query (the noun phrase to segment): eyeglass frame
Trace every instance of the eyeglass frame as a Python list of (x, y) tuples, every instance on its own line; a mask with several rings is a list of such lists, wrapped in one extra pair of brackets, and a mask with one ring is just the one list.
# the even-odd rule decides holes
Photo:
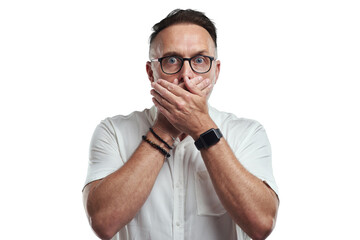
[[(157, 61), (161, 63), (160, 64), (162, 72), (168, 75), (173, 75), (181, 71), (181, 70), (183, 66), (185, 61), (188, 61), (190, 66), (193, 71), (199, 74), (204, 74), (210, 71), (212, 67), (212, 63), (215, 59), (216, 61), (215, 57), (204, 55), (199, 54), (199, 55), (194, 56), (190, 58), (183, 58), (179, 56), (176, 55), (166, 56), (160, 58), (154, 59), (150, 59), (151, 62)], [(164, 58), (175, 57), (180, 59), (181, 61), (181, 65), (178, 71), (173, 73), (168, 73), (163, 70), (162, 61)], [(210, 66), (208, 70), (204, 72), (199, 72), (195, 70), (194, 69), (192, 66), (191, 61), (193, 58), (200, 57), (198, 56), (205, 57), (206, 57), (210, 59)]]

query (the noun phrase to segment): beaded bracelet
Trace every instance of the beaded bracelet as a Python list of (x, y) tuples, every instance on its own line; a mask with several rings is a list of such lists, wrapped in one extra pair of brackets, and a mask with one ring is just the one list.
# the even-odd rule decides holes
[(150, 140), (145, 136), (142, 136), (142, 138), (145, 142), (149, 143), (152, 147), (160, 151), (165, 157), (165, 158), (169, 158), (171, 156), (165, 149), (160, 146), (156, 144)]
[(160, 141), (165, 144), (167, 148), (171, 150), (173, 148), (159, 136), (156, 134), (154, 130), (150, 127), (151, 128), (149, 128), (152, 134)]

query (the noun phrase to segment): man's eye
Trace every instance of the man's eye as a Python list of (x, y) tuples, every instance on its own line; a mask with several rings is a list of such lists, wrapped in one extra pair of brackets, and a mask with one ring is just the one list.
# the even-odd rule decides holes
[(197, 57), (196, 59), (195, 57), (195, 62), (196, 64), (200, 64), (204, 63), (204, 61), (203, 57)]
[(167, 63), (172, 64), (176, 64), (178, 61), (179, 60), (175, 57), (170, 57), (167, 59)]

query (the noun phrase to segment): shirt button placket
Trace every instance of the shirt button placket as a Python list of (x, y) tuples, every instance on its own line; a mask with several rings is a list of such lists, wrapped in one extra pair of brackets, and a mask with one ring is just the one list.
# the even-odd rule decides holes
[(184, 239), (184, 195), (183, 190), (184, 192), (183, 185), (183, 162), (184, 150), (182, 147), (178, 147), (176, 151), (175, 157), (174, 160), (174, 179), (175, 183), (174, 196), (174, 207), (173, 222), (174, 234), (173, 239), (176, 240), (180, 240)]

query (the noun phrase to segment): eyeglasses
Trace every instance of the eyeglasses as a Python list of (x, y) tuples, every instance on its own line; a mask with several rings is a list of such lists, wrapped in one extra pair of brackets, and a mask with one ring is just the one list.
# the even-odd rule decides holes
[(212, 64), (212, 61), (216, 58), (209, 56), (202, 55), (198, 55), (190, 58), (184, 58), (177, 56), (168, 56), (155, 59), (151, 59), (151, 62), (157, 61), (160, 62), (161, 68), (164, 73), (169, 75), (178, 73), (181, 69), (183, 67), (184, 61), (188, 61), (192, 70), (197, 73), (202, 74), (209, 72), (211, 68)]

